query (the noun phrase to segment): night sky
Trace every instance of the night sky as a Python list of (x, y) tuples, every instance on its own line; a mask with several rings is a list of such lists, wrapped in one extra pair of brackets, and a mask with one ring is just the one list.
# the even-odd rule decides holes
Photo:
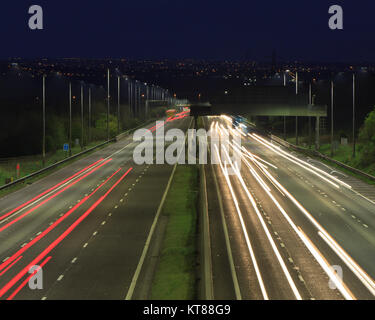
[[(335, 62), (348, 61), (364, 61), (375, 62), (375, 43), (374, 39), (375, 27), (375, 2), (371, 0), (354, 1), (300, 0), (269, 1), (265, 0), (230, 0), (225, 1), (199, 0), (106, 0), (50, 0), (46, 1), (2, 0), (0, 24), (1, 43), (0, 58), (17, 57), (50, 57), (117, 58), (122, 57), (138, 59), (178, 58), (243, 59), (269, 60), (273, 49), (277, 50), (278, 56), (286, 60), (323, 61)], [(27, 25), (29, 16), (27, 12), (31, 4), (42, 5), (44, 12), (44, 31), (30, 31)], [(342, 5), (344, 10), (344, 31), (331, 31), (328, 27), (328, 7), (334, 4)]]

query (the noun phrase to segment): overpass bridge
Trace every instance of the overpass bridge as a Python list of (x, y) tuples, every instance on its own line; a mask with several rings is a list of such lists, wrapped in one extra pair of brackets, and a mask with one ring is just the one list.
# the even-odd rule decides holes
[(298, 117), (309, 117), (309, 134), (311, 134), (311, 119), (315, 117), (315, 147), (318, 151), (320, 147), (320, 117), (327, 117), (327, 106), (323, 105), (310, 105), (312, 104), (302, 105), (276, 104), (259, 104), (243, 103), (239, 104), (233, 103), (217, 103), (213, 104), (207, 103), (209, 104), (190, 104), (191, 114), (196, 117), (200, 115), (220, 115), (222, 114), (241, 115), (245, 117), (256, 116), (276, 116), (284, 117), (284, 139), (286, 136), (286, 117), (295, 117), (296, 121), (296, 142), (298, 145)]
[(315, 117), (315, 145), (318, 150), (320, 146), (320, 118), (327, 117), (327, 105), (318, 105), (308, 102), (313, 102), (311, 91), (307, 94), (301, 90), (297, 96), (290, 87), (276, 86), (255, 86), (244, 88), (238, 88), (232, 92), (226, 91), (222, 94), (211, 96), (209, 105), (204, 108), (203, 104), (191, 104), (192, 115), (195, 109), (197, 114), (206, 114), (217, 115), (224, 114), (241, 115), (245, 117), (258, 116), (284, 117), (284, 139), (286, 136), (286, 117), (295, 117), (296, 141), (298, 145), (298, 117), (309, 117), (309, 131), (311, 135), (311, 119)]

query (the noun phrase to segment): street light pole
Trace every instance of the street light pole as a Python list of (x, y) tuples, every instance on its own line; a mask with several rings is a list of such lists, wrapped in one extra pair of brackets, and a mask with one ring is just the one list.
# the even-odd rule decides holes
[(119, 135), (120, 132), (120, 76), (118, 76), (118, 101), (117, 116), (118, 120), (117, 131)]
[[(311, 148), (312, 132), (311, 116), (309, 116), (308, 121), (309, 138), (309, 148)], [(312, 103), (312, 86), (310, 81), (309, 86), (309, 104), (311, 107)]]
[(110, 100), (110, 72), (108, 67), (107, 72), (107, 141), (109, 141), (109, 135), (110, 137), (109, 130), (109, 118)]
[(334, 127), (333, 129), (334, 121), (334, 84), (332, 79), (331, 82), (331, 157), (333, 157), (334, 153), (333, 138), (334, 140)]
[(136, 118), (138, 116), (137, 111), (137, 80), (135, 80), (133, 84), (133, 107), (134, 117)]
[[(298, 145), (298, 116), (296, 116), (296, 126), (295, 124), (296, 132), (296, 145)], [(296, 73), (296, 79), (295, 77), (296, 85), (296, 102), (297, 104), (298, 88), (298, 70)]]
[(91, 103), (91, 88), (89, 88), (88, 106), (89, 110), (87, 111), (89, 111), (88, 118), (88, 142), (91, 142), (91, 106), (92, 108)]
[(83, 150), (84, 146), (84, 101), (83, 90), (83, 86), (81, 83), (81, 150)]
[[(286, 137), (286, 116), (283, 116), (284, 132), (284, 140), (288, 139)], [(286, 87), (286, 73), (284, 70), (283, 75), (283, 86)]]
[(138, 80), (135, 80), (135, 111), (136, 109), (135, 113), (137, 116), (138, 119), (139, 115), (139, 87)]
[(42, 157), (43, 166), (44, 168), (45, 164), (46, 158), (45, 160), (46, 154), (46, 112), (45, 107), (46, 109), (46, 105), (45, 84), (45, 80), (46, 76), (44, 74), (43, 77), (43, 88), (42, 97), (43, 103), (42, 101), (43, 113), (43, 140), (42, 153)]
[(296, 72), (296, 77), (295, 82), (296, 80), (296, 95), (298, 95), (298, 72)]
[(71, 82), (69, 82), (69, 156), (72, 156), (72, 93)]
[(353, 158), (355, 158), (356, 154), (356, 145), (355, 128), (355, 110), (356, 104), (355, 106), (356, 90), (356, 79), (354, 71), (353, 74), (353, 109)]

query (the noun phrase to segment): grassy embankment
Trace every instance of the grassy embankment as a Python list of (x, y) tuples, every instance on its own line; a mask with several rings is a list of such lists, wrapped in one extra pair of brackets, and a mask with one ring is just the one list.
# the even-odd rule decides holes
[[(356, 156), (357, 157), (353, 158), (353, 148), (352, 144), (342, 145), (338, 145), (338, 148), (334, 152), (333, 158), (331, 155), (331, 143), (323, 143), (320, 147), (319, 152), (325, 155), (343, 163), (367, 173), (375, 176), (375, 163), (369, 166), (362, 166), (359, 160), (360, 156), (361, 145), (362, 144), (358, 143), (356, 149)], [(323, 162), (331, 166), (339, 169), (345, 173), (356, 177), (370, 184), (375, 184), (375, 182), (371, 180), (356, 174), (337, 165), (329, 161), (321, 160)], [(295, 138), (289, 138), (286, 140), (290, 143), (295, 144)], [(302, 147), (308, 148), (306, 143), (307, 139), (306, 137), (304, 145), (300, 144), (301, 148)], [(314, 150), (314, 146), (312, 146), (310, 150)]]
[(199, 171), (198, 166), (192, 165), (178, 165), (168, 194), (162, 210), (162, 214), (168, 217), (166, 232), (163, 241), (160, 256), (156, 270), (151, 292), (151, 299), (172, 299), (177, 300), (196, 299), (196, 263), (197, 245), (196, 241), (199, 180)]
[[(18, 162), (20, 165), (20, 178), (42, 169), (42, 160), (40, 156), (36, 156), (34, 157), (24, 157), (19, 159), (15, 158), (10, 160), (6, 162), (0, 162), (0, 186), (5, 185), (5, 179), (12, 177), (16, 181), (16, 166)], [(62, 150), (59, 150), (54, 153), (46, 155), (46, 167), (66, 158), (68, 154)], [(90, 152), (79, 157), (60, 165), (56, 168), (50, 170), (35, 177), (28, 179), (26, 183), (32, 183), (50, 174), (54, 171), (59, 169), (69, 164), (73, 161), (75, 161), (90, 154)], [(25, 184), (21, 183), (16, 185), (0, 191), (0, 197), (17, 190), (25, 186)], [(81, 148), (78, 146), (72, 148), (72, 155), (76, 154), (81, 152)], [(88, 149), (97, 145), (103, 142), (101, 141), (97, 142), (93, 142), (84, 147)], [(94, 152), (101, 148), (91, 151)]]

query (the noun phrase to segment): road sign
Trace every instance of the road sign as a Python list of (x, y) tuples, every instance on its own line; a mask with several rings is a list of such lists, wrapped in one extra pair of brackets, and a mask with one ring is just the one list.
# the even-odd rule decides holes
[(65, 151), (69, 151), (69, 144), (65, 143), (63, 146), (63, 150)]

